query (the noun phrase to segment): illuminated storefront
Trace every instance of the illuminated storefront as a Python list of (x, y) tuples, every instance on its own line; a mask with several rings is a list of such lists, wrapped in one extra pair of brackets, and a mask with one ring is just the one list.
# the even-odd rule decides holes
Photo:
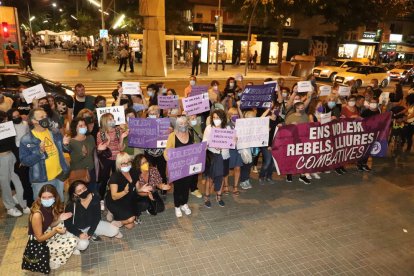
[(364, 32), (361, 38), (357, 41), (353, 43), (348, 43), (340, 44), (338, 50), (338, 57), (345, 58), (373, 58), (375, 53), (378, 42), (375, 41), (376, 37), (376, 32)]
[[(270, 43), (269, 58), (269, 64), (274, 64), (278, 63), (278, 53), (279, 49), (278, 44), (277, 42), (272, 42)], [(289, 43), (285, 42), (283, 44), (282, 58), (286, 58), (288, 49), (288, 44)]]

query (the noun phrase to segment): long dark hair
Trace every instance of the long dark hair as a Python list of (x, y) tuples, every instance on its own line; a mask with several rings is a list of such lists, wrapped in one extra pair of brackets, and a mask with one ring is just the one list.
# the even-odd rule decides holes
[(210, 122), (211, 126), (214, 126), (213, 115), (216, 114), (220, 118), (222, 122), (221, 123), (221, 128), (225, 128), (227, 124), (227, 118), (226, 114), (223, 110), (219, 109), (215, 109), (215, 110), (211, 112), (210, 117)]
[(85, 124), (85, 126), (87, 126), (86, 122), (84, 118), (76, 117), (71, 121), (70, 126), (70, 134), (72, 138), (76, 136), (77, 134), (77, 127), (79, 122), (84, 122)]
[(134, 158), (132, 162), (132, 167), (136, 169), (139, 173), (140, 175), (141, 173), (141, 163), (142, 159), (144, 159), (145, 158), (149, 164), (150, 164), (150, 163), (147, 158), (146, 158), (144, 154), (137, 154)]
[(80, 185), (85, 185), (87, 188), (87, 183), (81, 180), (76, 180), (72, 182), (69, 187), (68, 190), (69, 201), (71, 202), (75, 202), (77, 199), (77, 197), (75, 195), (76, 188)]

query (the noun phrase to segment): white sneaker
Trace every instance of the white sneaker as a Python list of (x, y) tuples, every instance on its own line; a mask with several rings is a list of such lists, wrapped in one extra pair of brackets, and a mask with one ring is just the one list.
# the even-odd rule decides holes
[(244, 190), (248, 189), (246, 180), (245, 182), (240, 182), (240, 187)]
[(248, 189), (251, 189), (252, 187), (251, 183), (250, 185), (250, 180), (249, 179), (245, 181), (246, 185), (247, 190)]
[(310, 180), (312, 179), (311, 175), (309, 173), (305, 173), (305, 177)]
[(13, 209), (8, 209), (7, 212), (7, 214), (14, 217), (18, 217), (22, 216), (22, 212), (20, 211), (16, 208), (11, 208)]
[(50, 268), (53, 270), (58, 269), (61, 265), (55, 262), (51, 261), (49, 261)]
[(181, 206), (181, 210), (185, 212), (184, 213), (187, 215), (190, 215), (191, 213), (191, 211), (187, 204), (183, 204), (185, 205)]
[(178, 218), (182, 217), (182, 213), (180, 208), (179, 207), (175, 207), (175, 214), (177, 218)]
[(105, 209), (105, 207), (104, 200), (102, 200), (101, 199), (100, 204), (101, 211), (104, 211)]
[(312, 177), (316, 179), (321, 179), (320, 175), (317, 173), (312, 173)]
[(81, 253), (78, 249), (74, 249), (73, 254), (74, 255), (81, 255)]
[(24, 208), (23, 209), (23, 213), (26, 214), (30, 214), (31, 212), (30, 208), (26, 207)]

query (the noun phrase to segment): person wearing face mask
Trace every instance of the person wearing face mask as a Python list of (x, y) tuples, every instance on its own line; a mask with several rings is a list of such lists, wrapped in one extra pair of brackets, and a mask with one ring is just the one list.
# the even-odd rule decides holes
[(135, 222), (138, 222), (138, 218), (141, 213), (137, 206), (137, 193), (147, 193), (152, 191), (152, 186), (146, 185), (139, 187), (139, 171), (135, 168), (132, 167), (132, 158), (126, 152), (120, 152), (116, 158), (116, 171), (111, 176), (108, 182), (109, 189), (105, 199), (107, 208), (113, 216), (112, 225), (119, 227), (125, 226), (126, 229), (131, 229), (135, 226)]
[(93, 137), (96, 142), (97, 136), (97, 134), (99, 130), (99, 126), (95, 116), (95, 113), (91, 111), (88, 109), (83, 109), (78, 113), (77, 118), (82, 118), (84, 119), (88, 130), (87, 133)]
[(75, 236), (77, 240), (77, 245), (75, 250), (75, 254), (80, 254), (80, 251), (84, 251), (88, 248), (90, 241), (97, 241), (101, 240), (100, 236), (122, 238), (123, 236), (118, 227), (114, 226), (109, 222), (101, 220), (100, 201), (99, 195), (96, 194), (90, 190), (88, 184), (80, 180), (76, 180), (70, 184), (68, 191), (69, 200), (64, 210), (73, 214), (71, 218), (64, 221), (64, 224), (68, 232), (69, 232)]
[(151, 84), (147, 86), (147, 94), (149, 98), (149, 103), (148, 105), (149, 107), (153, 105), (158, 105), (158, 100), (159, 86), (155, 84)]
[[(188, 205), (189, 191), (191, 186), (193, 182), (197, 182), (198, 178), (198, 175), (192, 175), (177, 180), (173, 182), (174, 186), (173, 196), (174, 198), (175, 214), (177, 218), (182, 217), (182, 211), (187, 215), (191, 215), (191, 210)], [(186, 116), (181, 116), (177, 118), (174, 130), (169, 136), (167, 141), (167, 145), (164, 154), (164, 158), (168, 161), (168, 150), (172, 148), (176, 148), (185, 146), (190, 145), (194, 143), (194, 138), (193, 134), (189, 131), (188, 120)]]
[[(208, 176), (206, 183), (206, 188), (204, 202), (205, 207), (211, 208), (210, 195), (211, 186), (213, 185), (216, 196), (216, 201), (220, 207), (224, 207), (226, 205), (222, 199), (222, 193), (224, 181), (225, 177), (229, 175), (229, 164), (230, 154), (229, 149), (223, 149), (207, 147), (207, 151), (209, 161), (210, 160), (209, 164), (206, 164), (206, 173)], [(227, 128), (227, 118), (224, 110), (217, 109), (212, 111), (210, 117), (210, 124), (206, 128), (204, 132), (203, 138), (203, 142), (208, 142), (213, 128)]]
[[(72, 235), (67, 233), (62, 221), (72, 218), (72, 213), (68, 212), (64, 213), (64, 207), (59, 194), (53, 185), (45, 184), (38, 192), (35, 200), (30, 211), (28, 231), (29, 238), (23, 258), (22, 269), (29, 270), (35, 272), (49, 273), (51, 269), (56, 269), (65, 264), (73, 253), (77, 253), (75, 249), (77, 245), (77, 239)], [(33, 255), (33, 247), (36, 251), (37, 255)]]
[[(70, 154), (70, 168), (71, 172), (69, 176), (69, 183), (73, 182), (78, 175), (83, 175), (88, 174), (89, 178), (88, 187), (90, 191), (94, 192), (98, 191), (97, 187), (96, 178), (95, 165), (94, 154), (96, 149), (95, 140), (91, 135), (87, 135), (88, 133), (88, 129), (86, 123), (84, 119), (76, 117), (72, 121), (70, 125), (70, 132), (71, 138), (69, 142), (65, 147)], [(98, 146), (98, 150), (103, 150), (104, 146), (100, 144), (100, 149)]]
[(75, 85), (75, 92), (73, 108), (73, 116), (76, 117), (80, 110), (86, 108), (92, 111), (96, 110), (95, 109), (95, 97), (90, 95), (86, 95), (84, 85), (80, 83), (79, 83)]
[(219, 101), (221, 97), (219, 89), (219, 83), (217, 80), (213, 80), (210, 85), (210, 89), (208, 91), (209, 99), (211, 104), (213, 104)]
[[(34, 108), (40, 107), (43, 108), (47, 115), (49, 120), (50, 127), (60, 129), (64, 128), (63, 127), (63, 122), (60, 118), (60, 116), (56, 111), (52, 109), (52, 107), (49, 102), (47, 97), (45, 97), (38, 99), (34, 99), (32, 103)], [(62, 133), (63, 135), (63, 130)]]
[(102, 96), (98, 95), (95, 99), (95, 107), (98, 108), (102, 108), (106, 107), (106, 98)]
[(28, 87), (21, 85), (20, 84), (19, 91), (19, 96), (18, 98), (14, 100), (13, 105), (12, 107), (18, 109), (24, 120), (25, 120), (27, 116), (32, 108), (32, 104), (28, 104), (25, 99), (23, 95), (22, 91)]
[(111, 113), (106, 113), (101, 116), (100, 121), (100, 127), (99, 131), (97, 135), (97, 149), (98, 155), (100, 162), (99, 177), (98, 181), (100, 184), (99, 192), (102, 200), (104, 196), (107, 189), (107, 182), (111, 173), (114, 173), (116, 169), (115, 166), (115, 161), (119, 153), (124, 150), (125, 146), (124, 142), (129, 132), (128, 130), (124, 131), (118, 126), (116, 125), (116, 121)]
[(32, 184), (33, 194), (36, 196), (43, 185), (50, 184), (54, 185), (63, 199), (63, 180), (65, 180), (69, 172), (69, 168), (64, 157), (63, 152), (64, 144), (68, 144), (70, 137), (67, 136), (63, 137), (59, 131), (53, 128), (49, 129), (50, 122), (45, 111), (41, 108), (35, 108), (30, 111), (28, 118), (28, 122), (31, 128), (30, 132), (23, 136), (20, 142), (19, 153), (21, 163), (29, 168), (29, 177)]
[(196, 76), (192, 75), (189, 80), (189, 85), (184, 89), (184, 93), (185, 97), (189, 97), (192, 90), (192, 87), (196, 85), (196, 80), (197, 82)]
[[(162, 113), (164, 116), (165, 117), (174, 118), (180, 115), (181, 115), (182, 112), (180, 104), (179, 104), (177, 108), (174, 108), (164, 109)], [(173, 89), (168, 89), (166, 93), (167, 96), (177, 96), (177, 94), (175, 90)]]
[[(197, 116), (198, 115), (190, 115), (189, 117), (188, 115), (189, 126), (189, 130), (192, 135), (194, 138), (194, 142), (199, 144), (202, 140), (202, 129), (201, 122), (202, 118)], [(198, 198), (202, 198), (202, 194), (199, 190), (198, 188), (197, 181), (195, 181), (190, 183), (190, 193), (194, 196)]]
[(290, 114), (295, 112), (294, 105), (301, 102), (304, 104), (306, 110), (312, 98), (313, 91), (309, 91), (306, 93), (298, 93), (297, 90), (297, 83), (293, 86), (292, 91), (293, 91), (288, 100), (286, 104), (286, 111), (285, 120)]
[(236, 81), (234, 77), (229, 77), (226, 82), (226, 85), (224, 89), (224, 97), (225, 97), (229, 94), (231, 94), (235, 96), (238, 95), (239, 92), (241, 92), (241, 88), (238, 86)]
[(144, 96), (139, 94), (135, 95), (131, 95), (132, 104), (131, 108), (136, 112), (141, 114), (145, 112), (144, 111), (148, 109), (148, 104)]
[(360, 114), (356, 106), (356, 96), (353, 95), (348, 98), (347, 104), (342, 106), (341, 113), (341, 118), (360, 118)]

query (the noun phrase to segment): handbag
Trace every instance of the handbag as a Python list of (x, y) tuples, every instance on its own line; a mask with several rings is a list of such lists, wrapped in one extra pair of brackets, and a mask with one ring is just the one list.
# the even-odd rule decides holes
[(149, 199), (148, 212), (152, 215), (157, 215), (157, 213), (160, 213), (164, 211), (165, 209), (165, 205), (162, 199), (158, 193), (157, 191), (153, 192), (152, 191), (152, 195), (154, 199), (154, 200)]
[(68, 181), (69, 179), (69, 183), (72, 183), (77, 180), (80, 180), (86, 183), (89, 183), (90, 181), (90, 176), (89, 171), (86, 167), (86, 169), (81, 169), (71, 170), (69, 176)]
[(46, 274), (50, 274), (50, 266), (49, 262), (50, 258), (50, 253), (49, 248), (46, 243), (46, 241), (42, 242), (38, 242), (33, 235), (29, 235), (29, 239), (26, 246), (23, 256), (21, 268), (24, 270), (28, 270), (34, 272), (40, 272)]

